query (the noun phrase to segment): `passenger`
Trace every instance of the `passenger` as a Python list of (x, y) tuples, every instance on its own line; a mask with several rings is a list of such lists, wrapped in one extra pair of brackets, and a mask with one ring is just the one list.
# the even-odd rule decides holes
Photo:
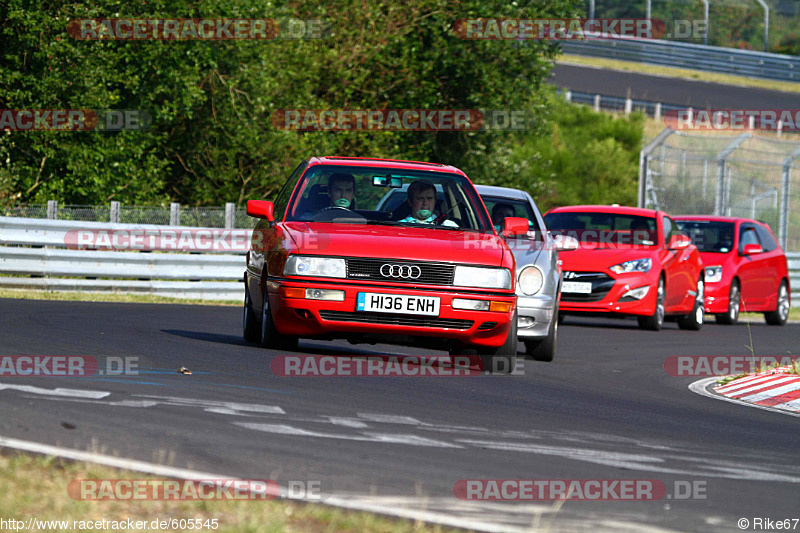
[[(436, 202), (436, 189), (432, 182), (425, 180), (416, 180), (409, 185), (407, 192), (408, 197), (407, 201), (411, 208), (411, 215), (399, 221), (400, 222), (432, 224), (437, 217), (433, 212)], [(458, 227), (458, 224), (450, 220), (444, 220), (441, 225), (449, 227)]]
[(493, 206), (491, 218), (495, 229), (499, 234), (503, 231), (505, 218), (514, 216), (514, 208), (510, 204), (504, 203), (498, 203)]

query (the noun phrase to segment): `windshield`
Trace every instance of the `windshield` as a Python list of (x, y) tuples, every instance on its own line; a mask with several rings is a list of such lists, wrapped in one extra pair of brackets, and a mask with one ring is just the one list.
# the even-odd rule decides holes
[(484, 195), (482, 198), (486, 207), (489, 212), (496, 231), (502, 232), (505, 217), (518, 217), (528, 219), (528, 237), (535, 237), (537, 240), (542, 238), (539, 225), (532, 207), (529, 202), (523, 200)]
[(692, 241), (700, 252), (727, 253), (733, 249), (734, 227), (734, 222), (695, 220), (676, 220), (676, 223), (682, 232), (690, 237)]
[(463, 176), (450, 173), (357, 166), (319, 165), (309, 169), (301, 179), (286, 215), (286, 221), (296, 221), (362, 224), (411, 225), (435, 229), (462, 229), (486, 231), (491, 229), (491, 223), (471, 183)]
[(557, 212), (548, 214), (545, 218), (545, 223), (549, 231), (554, 235), (569, 235), (584, 243), (655, 246), (657, 242), (657, 227), (656, 218), (625, 214), (590, 212)]

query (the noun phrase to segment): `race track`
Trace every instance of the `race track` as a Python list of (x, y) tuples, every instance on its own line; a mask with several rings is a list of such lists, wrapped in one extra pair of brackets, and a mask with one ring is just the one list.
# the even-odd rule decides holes
[[(738, 531), (736, 520), (743, 517), (798, 518), (800, 419), (699, 396), (687, 388), (696, 378), (671, 377), (663, 364), (670, 355), (748, 355), (748, 327), (708, 324), (699, 332), (681, 331), (671, 322), (660, 332), (638, 331), (635, 321), (568, 318), (560, 330), (559, 351), (553, 364), (524, 360), (524, 376), (395, 378), (306, 378), (274, 376), (269, 366), (274, 357), (285, 354), (247, 344), (240, 338), (240, 308), (229, 307), (67, 302), (0, 299), (0, 355), (78, 355), (138, 358), (138, 375), (75, 377), (1, 377), (0, 436), (237, 477), (254, 479), (319, 480), (332, 497), (382, 508), (421, 510), (487, 530), (538, 529), (550, 531)], [(706, 497), (644, 501), (592, 501), (500, 503), (458, 500), (452, 490), (459, 479), (661, 479), (670, 495), (676, 485), (698, 482)], [(751, 332), (756, 355), (797, 354), (800, 349), (800, 324), (777, 328), (754, 322)], [(396, 346), (349, 345), (345, 342), (301, 341), (299, 353), (323, 354), (430, 353)], [(175, 372), (182, 365), (194, 372), (190, 376)]]

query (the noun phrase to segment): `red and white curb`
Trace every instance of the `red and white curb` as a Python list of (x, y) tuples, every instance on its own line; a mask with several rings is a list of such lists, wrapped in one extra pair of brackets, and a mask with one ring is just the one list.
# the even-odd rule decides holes
[(719, 385), (711, 388), (716, 394), (712, 394), (708, 389), (710, 384), (715, 382), (717, 378), (708, 378), (691, 384), (689, 388), (695, 392), (708, 396), (739, 403), (744, 403), (751, 406), (796, 416), (800, 416), (800, 375), (787, 373), (789, 366), (785, 366), (769, 370), (769, 371), (734, 380), (723, 385)]

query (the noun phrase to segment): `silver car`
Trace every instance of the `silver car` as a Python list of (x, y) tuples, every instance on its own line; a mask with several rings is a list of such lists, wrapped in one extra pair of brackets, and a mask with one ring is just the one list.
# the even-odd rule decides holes
[(529, 222), (528, 238), (508, 238), (508, 244), (514, 254), (516, 265), (518, 307), (518, 339), (524, 343), (526, 353), (538, 361), (552, 361), (556, 352), (558, 325), (558, 307), (561, 285), (561, 272), (557, 250), (559, 246), (548, 233), (543, 219), (533, 199), (527, 192), (515, 189), (483, 185), (476, 185), (477, 192), (481, 195), (498, 233), (502, 231), (504, 218), (510, 216), (526, 218)]

